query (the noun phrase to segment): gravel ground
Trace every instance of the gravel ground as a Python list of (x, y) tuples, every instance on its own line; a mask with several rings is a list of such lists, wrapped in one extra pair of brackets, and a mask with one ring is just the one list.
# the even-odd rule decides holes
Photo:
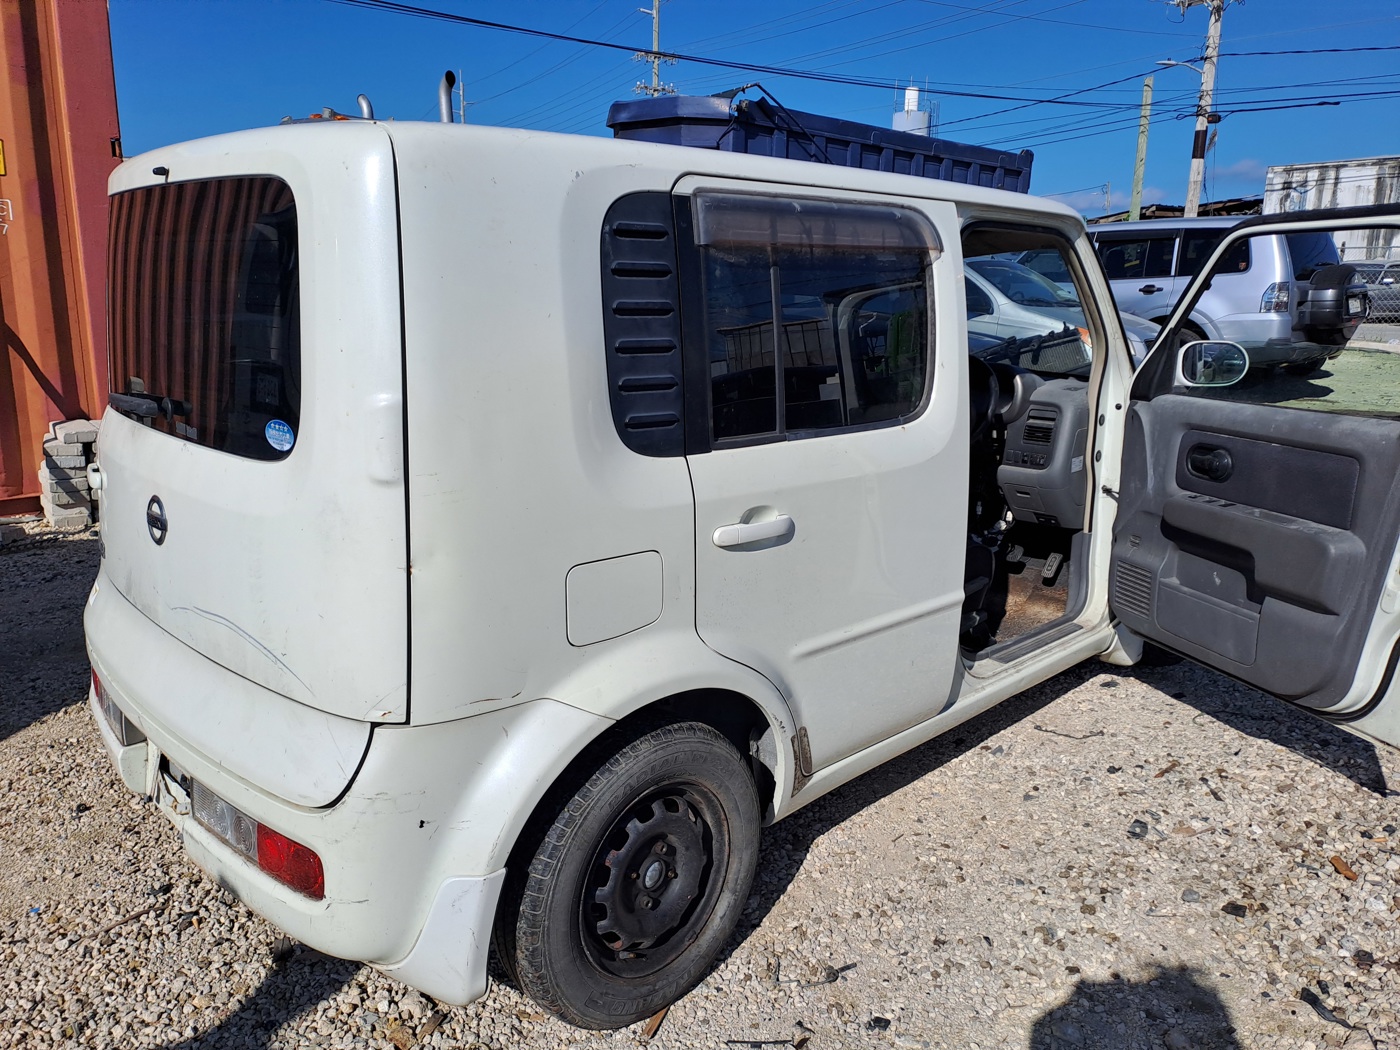
[[(711, 977), (670, 1011), (650, 1045), (668, 1048), (743, 1046), (1001, 1048), (1400, 1048), (1395, 988), (1400, 951), (1400, 809), (1386, 783), (1400, 785), (1400, 758), (1187, 663), (1125, 672), (1089, 663), (841, 789), (765, 833), (757, 883), (742, 926)], [(183, 856), (171, 825), (119, 785), (88, 718), (80, 612), (98, 557), (94, 533), (56, 537), (30, 525), (33, 542), (0, 549), (0, 1046), (406, 1048), (647, 1045), (640, 1026), (617, 1033), (585, 1033), (544, 1018), (531, 1002), (500, 982), (473, 1007), (447, 1010), (370, 970), (292, 944), (201, 875)]]

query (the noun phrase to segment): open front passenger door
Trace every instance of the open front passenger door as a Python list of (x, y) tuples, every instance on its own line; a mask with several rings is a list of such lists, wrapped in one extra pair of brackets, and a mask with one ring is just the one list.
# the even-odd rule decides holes
[[(1400, 484), (1400, 326), (1365, 324), (1369, 295), (1353, 261), (1400, 252), (1400, 208), (1392, 206), (1247, 219), (1226, 237), (1175, 310), (1134, 383), (1126, 420), (1122, 482), (1112, 553), (1110, 604), (1120, 621), (1140, 636), (1374, 738), (1400, 747), (1400, 697), (1393, 676), (1400, 649)], [(1178, 330), (1222, 259), (1244, 237), (1283, 237), (1294, 253), (1292, 285), (1273, 286), (1223, 343), (1179, 345)]]

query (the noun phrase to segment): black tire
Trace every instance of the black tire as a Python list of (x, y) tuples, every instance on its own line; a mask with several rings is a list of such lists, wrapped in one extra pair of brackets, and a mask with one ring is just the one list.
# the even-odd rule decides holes
[(522, 862), (508, 879), (497, 929), (497, 950), (522, 990), (545, 1009), (571, 1024), (590, 1029), (619, 1028), (647, 1018), (682, 996), (701, 980), (735, 927), (747, 899), (756, 863), (761, 814), (752, 775), (732, 743), (706, 724), (689, 722), (654, 728), (617, 741), (617, 749), (557, 808), (549, 826), (537, 830), (532, 858), (522, 849)]
[(1205, 332), (1190, 322), (1185, 322), (1178, 331), (1178, 348), (1185, 345), (1190, 342), (1207, 340), (1208, 338)]
[[(1190, 342), (1207, 339), (1207, 335), (1193, 323), (1188, 321), (1183, 323), (1176, 331), (1176, 351)], [(1164, 315), (1150, 320), (1164, 328), (1168, 317)]]

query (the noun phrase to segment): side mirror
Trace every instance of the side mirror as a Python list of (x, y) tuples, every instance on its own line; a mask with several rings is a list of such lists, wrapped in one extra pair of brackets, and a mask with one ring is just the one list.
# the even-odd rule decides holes
[(1221, 341), (1193, 341), (1181, 347), (1178, 357), (1178, 378), (1181, 384), (1190, 387), (1222, 387), (1232, 385), (1244, 377), (1249, 367), (1248, 355), (1244, 348), (1234, 343)]

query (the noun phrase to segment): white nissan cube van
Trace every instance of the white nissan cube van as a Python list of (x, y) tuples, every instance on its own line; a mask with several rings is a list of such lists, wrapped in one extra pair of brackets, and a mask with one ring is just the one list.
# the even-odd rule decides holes
[[(874, 171), (667, 146), (464, 126), (343, 120), (247, 131), (165, 148), (127, 161), (112, 175), (109, 280), (112, 390), (92, 479), (101, 499), (103, 560), (85, 612), (95, 719), (125, 783), (165, 812), (208, 874), (290, 935), (330, 955), (367, 962), (447, 1003), (466, 1004), (486, 991), (488, 946), (542, 1007), (581, 1027), (614, 1028), (651, 1015), (699, 982), (734, 929), (754, 874), (761, 826), (1067, 667), (1093, 656), (1130, 664), (1147, 638), (1380, 740), (1400, 740), (1393, 676), (1400, 634), (1400, 422), (1343, 405), (1318, 412), (1260, 386), (1238, 345), (1177, 342), (1171, 321), (1136, 377), (1103, 272), (1075, 212), (1026, 195)], [(964, 261), (1035, 248), (1061, 252), (1084, 318), (1029, 334), (968, 337)], [(1254, 231), (1396, 225), (1395, 215), (1376, 210), (1253, 227)]]

